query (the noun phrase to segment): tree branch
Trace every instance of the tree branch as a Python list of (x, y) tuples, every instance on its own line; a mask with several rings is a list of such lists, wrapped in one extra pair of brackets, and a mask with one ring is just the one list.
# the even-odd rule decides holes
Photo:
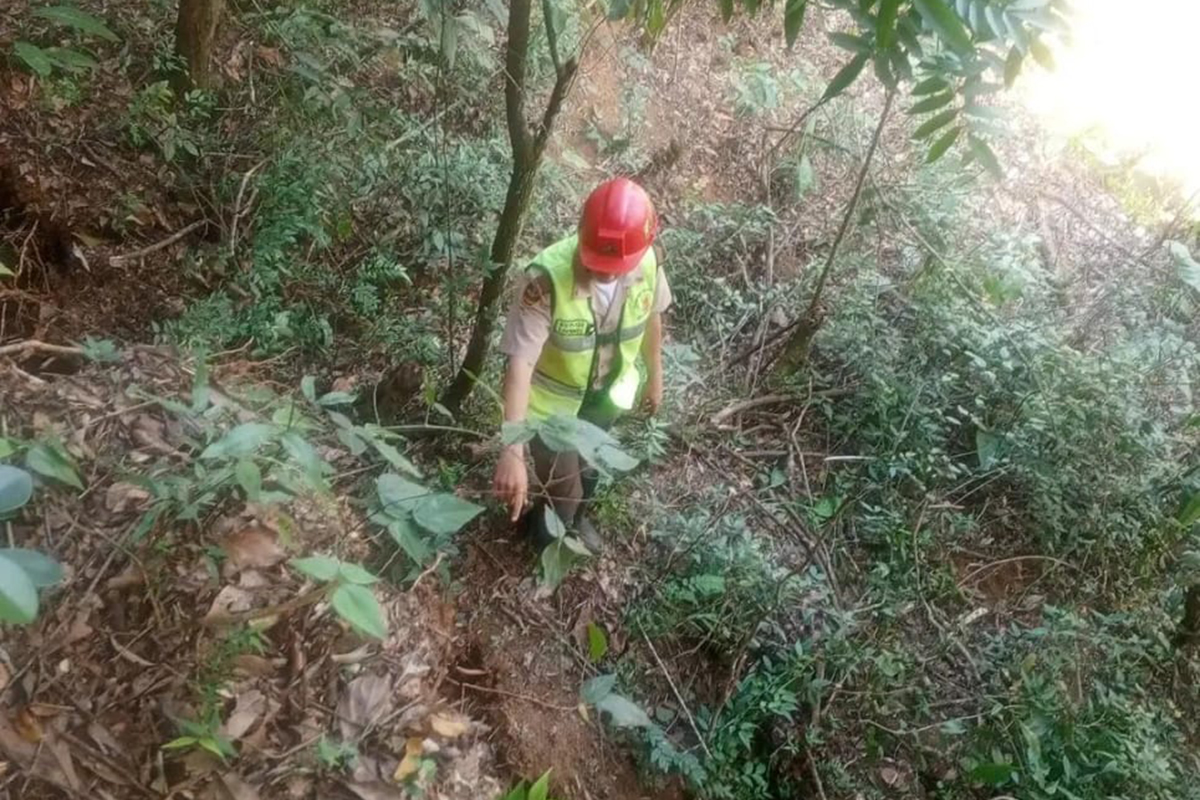
[(542, 121), (537, 131), (533, 146), (533, 151), (535, 158), (539, 157), (543, 151), (553, 128), (554, 122), (560, 110), (576, 74), (577, 68), (577, 61), (572, 57), (562, 68), (557, 77), (546, 107)]
[(515, 163), (524, 164), (530, 152), (530, 143), (524, 109), (526, 78), (526, 55), (528, 50), (531, 6), (530, 0), (511, 0), (509, 10), (508, 33), (505, 64), (506, 71), (505, 92), (506, 117), (509, 136)]
[(542, 6), (544, 23), (546, 30), (550, 53), (556, 76), (561, 76), (563, 70), (563, 66), (560, 57), (558, 47), (557, 32), (554, 27), (553, 20), (553, 13), (552, 0), (542, 0)]

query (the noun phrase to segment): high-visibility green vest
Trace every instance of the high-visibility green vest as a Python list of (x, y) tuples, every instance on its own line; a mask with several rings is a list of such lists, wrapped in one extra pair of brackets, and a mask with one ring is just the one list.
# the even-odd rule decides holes
[(628, 410), (633, 408), (641, 378), (637, 363), (643, 335), (653, 309), (657, 275), (657, 261), (654, 249), (648, 250), (638, 267), (645, 279), (630, 283), (623, 306), (618, 330), (599, 336), (590, 297), (576, 297), (574, 263), (578, 236), (572, 235), (545, 249), (531, 263), (530, 270), (548, 276), (552, 290), (551, 332), (534, 369), (528, 412), (533, 419), (542, 419), (556, 414), (577, 415), (594, 373), (598, 345), (618, 344), (606, 387), (610, 399), (617, 408)]

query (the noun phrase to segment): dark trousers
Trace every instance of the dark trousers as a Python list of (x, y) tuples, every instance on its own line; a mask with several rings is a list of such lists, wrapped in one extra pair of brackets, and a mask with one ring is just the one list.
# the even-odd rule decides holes
[[(529, 443), (533, 458), (536, 485), (530, 490), (535, 499), (528, 524), (536, 527), (533, 532), (546, 537), (543, 507), (548, 501), (566, 526), (571, 529), (578, 523), (594, 493), (599, 477), (599, 473), (576, 452), (553, 452), (536, 437)], [(577, 416), (605, 430), (609, 429), (622, 412), (610, 402), (606, 392), (588, 392)]]

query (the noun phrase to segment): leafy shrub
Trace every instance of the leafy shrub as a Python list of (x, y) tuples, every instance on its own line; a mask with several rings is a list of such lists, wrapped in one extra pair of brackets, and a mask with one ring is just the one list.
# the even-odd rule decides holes
[[(63, 570), (56, 562), (39, 552), (29, 549), (8, 547), (0, 549), (0, 623), (28, 624), (36, 619), (39, 607), (38, 590), (55, 585), (63, 579)], [(18, 512), (28, 503), (32, 496), (33, 482), (28, 472), (12, 466), (0, 464), (0, 520), (4, 520)]]

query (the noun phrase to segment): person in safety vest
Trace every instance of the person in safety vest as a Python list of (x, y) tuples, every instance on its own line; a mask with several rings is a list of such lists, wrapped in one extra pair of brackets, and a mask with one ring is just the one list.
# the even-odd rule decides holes
[[(662, 316), (672, 299), (654, 242), (659, 223), (646, 190), (624, 177), (602, 183), (585, 201), (577, 232), (543, 250), (530, 262), (518, 300), (510, 311), (501, 349), (509, 357), (503, 392), (505, 421), (540, 419), (559, 414), (575, 415), (604, 429), (634, 407), (642, 377), (637, 364), (640, 354), (646, 370), (642, 407), (652, 415), (663, 400)], [(582, 504), (591, 498), (598, 476), (576, 453), (554, 453), (536, 438), (529, 443), (537, 478), (561, 520), (595, 553), (601, 544), (594, 527), (581, 515)], [(494, 488), (516, 522), (527, 504), (528, 486), (524, 445), (514, 444), (502, 451), (495, 473)], [(539, 506), (529, 517), (530, 533), (541, 546), (551, 541)]]

